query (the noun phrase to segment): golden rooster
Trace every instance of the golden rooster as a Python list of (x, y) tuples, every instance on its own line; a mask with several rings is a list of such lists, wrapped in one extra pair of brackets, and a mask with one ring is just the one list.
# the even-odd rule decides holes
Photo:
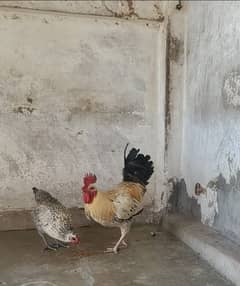
[(127, 247), (127, 243), (124, 239), (130, 230), (132, 218), (142, 212), (143, 208), (143, 199), (148, 181), (153, 173), (154, 169), (153, 164), (149, 155), (144, 156), (143, 154), (139, 153), (139, 149), (132, 148), (126, 157), (127, 144), (124, 151), (124, 157), (123, 180), (122, 182), (109, 190), (101, 193), (94, 185), (97, 180), (96, 176), (93, 174), (86, 174), (83, 180), (84, 184), (82, 188), (85, 211), (86, 216), (90, 218), (104, 226), (113, 227), (119, 227), (121, 231), (121, 237), (113, 248), (108, 248), (106, 252), (112, 252), (117, 253), (120, 245)]

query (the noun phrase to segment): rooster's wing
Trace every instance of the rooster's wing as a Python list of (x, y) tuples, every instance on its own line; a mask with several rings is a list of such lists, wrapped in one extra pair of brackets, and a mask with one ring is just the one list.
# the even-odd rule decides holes
[(112, 199), (113, 205), (114, 203), (115, 215), (116, 219), (121, 220), (128, 220), (142, 211), (143, 207), (143, 197), (145, 190), (140, 184), (132, 183), (123, 183), (118, 186), (118, 191), (115, 191), (113, 196)]

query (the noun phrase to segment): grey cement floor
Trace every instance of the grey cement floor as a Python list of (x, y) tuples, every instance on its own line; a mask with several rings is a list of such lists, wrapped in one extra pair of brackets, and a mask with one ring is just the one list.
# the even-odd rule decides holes
[(109, 229), (96, 226), (79, 228), (81, 242), (80, 246), (67, 249), (61, 249), (56, 252), (42, 252), (43, 245), (35, 231), (12, 231), (0, 233), (0, 285), (17, 286), (29, 286), (33, 285), (38, 286), (103, 286), (132, 286), (136, 285), (163, 286), (186, 286), (190, 285), (213, 286), (219, 286), (232, 285), (212, 269), (206, 262), (201, 260), (195, 253), (181, 242), (171, 235), (164, 232), (160, 232), (154, 237), (150, 236), (150, 232), (155, 230), (155, 226), (147, 225), (149, 226), (135, 226), (130, 235), (130, 244), (128, 249), (124, 249), (118, 254), (104, 254), (103, 249), (111, 245), (111, 242), (116, 241), (119, 235), (119, 230), (115, 229)]

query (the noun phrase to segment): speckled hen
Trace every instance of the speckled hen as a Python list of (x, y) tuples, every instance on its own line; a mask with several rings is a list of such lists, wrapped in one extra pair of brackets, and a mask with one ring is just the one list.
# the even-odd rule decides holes
[(124, 151), (124, 157), (123, 180), (121, 183), (104, 192), (99, 191), (94, 185), (97, 180), (96, 176), (92, 174), (87, 174), (84, 178), (84, 185), (82, 188), (86, 216), (90, 218), (104, 226), (113, 227), (119, 227), (121, 231), (121, 236), (119, 240), (113, 248), (108, 248), (106, 252), (112, 252), (117, 253), (120, 246), (126, 247), (127, 245), (125, 238), (130, 230), (133, 217), (141, 213), (143, 209), (143, 199), (148, 181), (152, 175), (154, 170), (150, 156), (139, 153), (139, 149), (132, 148), (126, 157), (127, 144)]
[[(79, 238), (77, 234), (73, 233), (73, 230), (71, 226), (71, 216), (67, 208), (62, 205), (57, 199), (53, 197), (47, 192), (43, 190), (34, 187), (33, 191), (37, 205), (35, 209), (32, 212), (33, 219), (39, 234), (43, 240), (46, 245), (45, 249), (56, 250), (60, 247), (68, 247), (68, 244), (79, 244)], [(50, 237), (54, 242), (48, 242)]]

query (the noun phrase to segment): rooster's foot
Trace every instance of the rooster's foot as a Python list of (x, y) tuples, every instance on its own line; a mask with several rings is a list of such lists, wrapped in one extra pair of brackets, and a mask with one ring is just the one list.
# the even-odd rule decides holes
[[(123, 240), (118, 248), (127, 248), (128, 247), (128, 243), (124, 240)], [(113, 246), (114, 245), (117, 243), (113, 242)]]
[(116, 247), (112, 248), (108, 248), (103, 252), (108, 253), (113, 253), (117, 254), (118, 252), (118, 248), (114, 248)]
[(128, 243), (124, 240), (123, 239), (122, 243), (121, 243), (124, 248), (127, 248), (128, 247)]

